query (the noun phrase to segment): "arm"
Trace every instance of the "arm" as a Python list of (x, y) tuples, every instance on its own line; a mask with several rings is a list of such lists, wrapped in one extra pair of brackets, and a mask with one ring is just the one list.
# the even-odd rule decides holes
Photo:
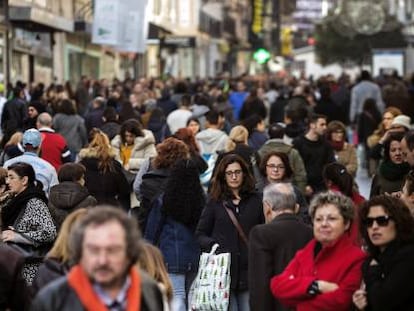
[(138, 201), (141, 201), (141, 196), (140, 187), (142, 182), (142, 178), (145, 173), (149, 170), (151, 158), (147, 158), (141, 165), (133, 184), (133, 190), (136, 196)]
[(150, 144), (145, 147), (143, 151), (143, 156), (139, 158), (135, 158), (131, 157), (128, 163), (129, 169), (130, 170), (139, 170), (139, 169), (142, 164), (147, 158), (151, 158), (157, 156), (157, 152), (154, 144)]
[(364, 257), (360, 256), (357, 260), (354, 260), (352, 264), (348, 267), (347, 272), (344, 278), (337, 284), (340, 287), (337, 290), (317, 295), (312, 299), (307, 300), (306, 302), (302, 302), (303, 309), (307, 309), (325, 311), (336, 310), (340, 305), (342, 310), (347, 310), (351, 307), (352, 297), (353, 293), (359, 288), (361, 281), (362, 276), (361, 267)]
[(349, 161), (347, 165), (346, 166), (347, 171), (353, 176), (356, 176), (357, 168), (358, 170), (357, 154), (355, 149), (352, 145), (348, 145), (349, 151)]
[(195, 234), (202, 250), (209, 251), (215, 242), (211, 235), (215, 221), (214, 206), (210, 200), (203, 210), (202, 214), (198, 223)]
[(291, 149), (291, 150), (288, 155), (293, 155), (289, 158), (291, 158), (292, 169), (294, 173), (293, 176), (293, 181), (295, 185), (299, 188), (302, 193), (305, 193), (305, 189), (307, 184), (307, 180), (306, 171), (303, 161), (299, 153), (296, 149)]

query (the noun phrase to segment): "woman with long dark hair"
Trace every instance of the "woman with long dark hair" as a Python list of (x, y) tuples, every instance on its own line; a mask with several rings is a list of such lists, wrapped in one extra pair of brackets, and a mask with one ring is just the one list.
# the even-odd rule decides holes
[(214, 244), (219, 244), (218, 253), (231, 252), (231, 284), (230, 305), (229, 310), (249, 310), (247, 274), (248, 270), (248, 256), (247, 243), (241, 235), (230, 217), (230, 213), (234, 214), (244, 232), (244, 236), (248, 236), (251, 229), (256, 225), (264, 222), (264, 217), (262, 209), (262, 197), (259, 193), (255, 192), (255, 182), (247, 164), (241, 157), (235, 154), (228, 154), (220, 162), (213, 176), (208, 201), (200, 219), (196, 232), (202, 250), (209, 251)]
[[(53, 242), (56, 237), (56, 229), (47, 205), (47, 199), (42, 189), (42, 184), (36, 181), (34, 169), (30, 164), (19, 162), (8, 166), (7, 184), (10, 190), (14, 195), (10, 201), (1, 209), (2, 238), (4, 242), (17, 243), (25, 244), (34, 248), (43, 249), (47, 248)], [(30, 286), (41, 262), (25, 263), (23, 270), (23, 277)]]

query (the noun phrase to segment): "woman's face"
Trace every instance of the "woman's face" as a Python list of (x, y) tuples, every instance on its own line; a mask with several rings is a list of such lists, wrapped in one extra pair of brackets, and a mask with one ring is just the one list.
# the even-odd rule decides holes
[(389, 153), (390, 159), (393, 163), (397, 164), (401, 164), (403, 161), (402, 150), (400, 141), (392, 141), (390, 144), (390, 148)]
[(387, 130), (389, 129), (394, 118), (393, 114), (390, 113), (390, 112), (386, 112), (383, 114), (383, 118), (382, 123), (385, 130)]
[(127, 145), (133, 145), (134, 143), (134, 141), (136, 137), (134, 134), (128, 131), (126, 131), (124, 135), (125, 141)]
[(370, 240), (373, 245), (378, 247), (383, 251), (389, 243), (395, 239), (397, 234), (394, 220), (388, 218), (387, 214), (382, 206), (379, 205), (370, 207), (369, 212), (367, 216), (367, 222), (366, 226), (368, 235)]
[(229, 188), (233, 191), (237, 191), (241, 188), (243, 181), (243, 171), (240, 164), (237, 162), (229, 164), (226, 168), (225, 173), (226, 183)]
[(344, 141), (345, 137), (345, 134), (343, 130), (339, 129), (336, 130), (331, 133), (331, 140), (335, 142), (340, 142)]
[(315, 239), (323, 245), (330, 245), (338, 240), (350, 226), (349, 222), (346, 224), (344, 219), (336, 205), (331, 204), (327, 204), (316, 208), (315, 214), (313, 222), (314, 228), (313, 227), (314, 235)]
[(194, 133), (194, 135), (198, 133), (200, 129), (200, 124), (195, 121), (190, 121), (190, 122), (187, 127), (189, 129)]
[(277, 156), (273, 155), (268, 160), (266, 164), (266, 174), (268, 182), (271, 183), (279, 182), (283, 180), (285, 175), (285, 169), (286, 171), (284, 164), (281, 159)]
[(8, 175), (6, 181), (6, 182), (9, 188), (13, 193), (18, 194), (25, 190), (27, 187), (27, 176), (25, 177), (21, 177), (17, 175), (14, 171), (10, 170), (8, 171)]

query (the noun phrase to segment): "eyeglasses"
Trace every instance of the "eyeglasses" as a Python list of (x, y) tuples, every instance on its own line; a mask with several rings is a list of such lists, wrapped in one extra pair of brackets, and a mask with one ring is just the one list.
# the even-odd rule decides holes
[(392, 220), (392, 217), (385, 215), (386, 216), (371, 217), (367, 217), (364, 222), (365, 226), (368, 227), (372, 227), (374, 223), (374, 221), (376, 222), (378, 226), (383, 227), (389, 226), (388, 225), (390, 220)]
[(277, 170), (281, 170), (285, 169), (285, 166), (283, 165), (267, 164), (266, 167), (272, 170), (277, 169)]
[(237, 177), (241, 175), (244, 172), (241, 170), (236, 170), (234, 171), (227, 171), (225, 172), (226, 176), (230, 177), (234, 176), (233, 175)]

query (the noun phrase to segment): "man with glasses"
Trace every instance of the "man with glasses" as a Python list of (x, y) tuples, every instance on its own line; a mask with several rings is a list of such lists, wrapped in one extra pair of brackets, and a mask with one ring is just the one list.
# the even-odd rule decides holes
[(141, 237), (136, 223), (124, 211), (111, 207), (101, 206), (90, 210), (71, 234), (70, 238), (71, 252), (71, 258), (75, 264), (67, 275), (51, 283), (41, 290), (34, 300), (31, 311), (38, 311), (59, 310), (63, 311), (92, 310), (106, 310), (113, 311), (130, 310), (163, 311), (162, 295), (157, 284), (147, 276), (138, 270), (135, 265), (139, 255)]
[(264, 189), (263, 198), (263, 211), (267, 224), (255, 226), (250, 233), (249, 238), (249, 272), (250, 304), (251, 310), (288, 310), (277, 301), (273, 297), (270, 291), (269, 283), (272, 276), (280, 274), (299, 249), (303, 248), (312, 237), (312, 230), (300, 221), (297, 215), (298, 207), (292, 185), (287, 183), (278, 183), (269, 185)]

